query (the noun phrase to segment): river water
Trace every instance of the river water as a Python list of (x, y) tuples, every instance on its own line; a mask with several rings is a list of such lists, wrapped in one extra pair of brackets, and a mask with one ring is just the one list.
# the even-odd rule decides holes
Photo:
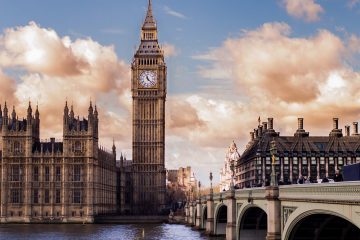
[(205, 236), (203, 232), (196, 231), (183, 225), (159, 224), (148, 224), (144, 225), (136, 224), (123, 225), (107, 224), (87, 224), (85, 225), (71, 224), (0, 224), (0, 239), (13, 240), (21, 239), (52, 240), (64, 239), (69, 240), (83, 240), (87, 239), (102, 240), (112, 239), (127, 240), (139, 239), (140, 240), (146, 239), (153, 240), (205, 240), (221, 240), (225, 238), (210, 238)]

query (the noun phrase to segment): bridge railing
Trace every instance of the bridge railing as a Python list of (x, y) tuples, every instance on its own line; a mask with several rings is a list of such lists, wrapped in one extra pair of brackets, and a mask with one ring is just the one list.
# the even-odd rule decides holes
[[(343, 202), (356, 204), (360, 204), (360, 181), (356, 181), (354, 182), (342, 182), (332, 183), (310, 184), (303, 184), (281, 185), (279, 190), (279, 199), (286, 201), (286, 200), (293, 201), (305, 201), (309, 200), (314, 201), (325, 202)], [(236, 199), (247, 199), (249, 200), (264, 199), (266, 194), (265, 187), (258, 188), (236, 189), (235, 194)], [(214, 193), (213, 196), (213, 201), (219, 201), (224, 200), (231, 195), (231, 191), (222, 191), (224, 192)], [(202, 201), (206, 201), (210, 199), (209, 195), (200, 197)]]
[(290, 201), (309, 201), (307, 200), (322, 202), (347, 203), (360, 204), (360, 180), (355, 182), (341, 182), (335, 183), (307, 184), (303, 184), (285, 185), (280, 187), (279, 199), (283, 201), (289, 200)]

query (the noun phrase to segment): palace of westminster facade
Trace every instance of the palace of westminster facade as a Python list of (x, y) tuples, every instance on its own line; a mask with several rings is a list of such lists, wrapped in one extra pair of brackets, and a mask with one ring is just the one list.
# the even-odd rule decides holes
[(37, 106), (34, 114), (30, 102), (27, 111), (27, 116), (22, 121), (17, 115), (14, 107), (10, 115), (7, 105), (0, 109), (0, 219), (2, 223), (11, 222), (70, 222), (93, 223), (96, 216), (114, 214), (154, 215), (163, 213), (165, 206), (166, 182), (165, 155), (165, 113), (166, 87), (166, 67), (163, 50), (159, 46), (157, 35), (157, 25), (152, 12), (152, 4), (150, 0), (145, 20), (141, 30), (141, 42), (131, 65), (132, 73), (131, 81), (133, 101), (133, 161), (126, 160), (121, 154), (120, 160), (116, 161), (116, 148), (114, 144), (110, 153), (99, 147), (98, 140), (99, 118), (97, 108), (90, 103), (87, 118), (80, 119), (75, 117), (73, 106), (69, 109), (66, 102), (63, 117), (63, 142), (57, 141), (53, 138), (46, 142), (40, 141), (40, 114)]

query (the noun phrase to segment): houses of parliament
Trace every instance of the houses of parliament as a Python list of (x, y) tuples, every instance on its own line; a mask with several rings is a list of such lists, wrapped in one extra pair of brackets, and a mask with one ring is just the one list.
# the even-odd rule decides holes
[(0, 217), (1, 223), (14, 222), (70, 222), (93, 223), (96, 216), (114, 214), (156, 215), (161, 213), (165, 206), (166, 177), (165, 162), (165, 111), (166, 89), (166, 67), (163, 51), (159, 46), (157, 32), (157, 25), (152, 12), (152, 5), (150, 0), (147, 12), (141, 31), (141, 42), (131, 65), (132, 74), (131, 87), (133, 100), (132, 125), (133, 161), (128, 161), (122, 155), (117, 162), (115, 143), (110, 153), (99, 147), (99, 126), (100, 122), (97, 107), (90, 102), (88, 108), (88, 116), (81, 119), (75, 115), (73, 107), (65, 103), (63, 115), (63, 141), (55, 141), (54, 137), (47, 141), (40, 141), (40, 112), (37, 105), (34, 112), (30, 103), (25, 117), (16, 115), (15, 106), (11, 110), (7, 104), (0, 108)]

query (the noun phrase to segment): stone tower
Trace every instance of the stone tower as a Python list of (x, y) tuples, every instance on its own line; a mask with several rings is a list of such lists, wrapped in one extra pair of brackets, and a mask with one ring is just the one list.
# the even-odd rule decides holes
[[(62, 193), (64, 203), (68, 203), (66, 198), (67, 192), (71, 192), (72, 196), (79, 196), (80, 201), (87, 202), (84, 205), (85, 212), (84, 213), (88, 222), (93, 222), (94, 204), (95, 206), (97, 201), (93, 202), (96, 197), (94, 182), (97, 180), (93, 178), (97, 176), (96, 169), (96, 165), (99, 165), (98, 158), (98, 115), (97, 108), (93, 109), (91, 101), (88, 110), (88, 119), (83, 118), (81, 121), (78, 115), (76, 118), (72, 105), (69, 113), (67, 102), (64, 108), (63, 123), (63, 149), (64, 155), (69, 157), (72, 161), (67, 162), (72, 165), (67, 168), (64, 165), (64, 180), (69, 181), (79, 181), (82, 175), (86, 178), (82, 179), (86, 182), (85, 187), (75, 186), (70, 187), (68, 186), (63, 188), (63, 195)], [(70, 211), (66, 204), (63, 209), (63, 215), (68, 215)]]
[(147, 14), (141, 30), (141, 42), (132, 62), (132, 76), (133, 118), (133, 199), (132, 209), (134, 214), (159, 214), (164, 207), (166, 183), (165, 182), (166, 174), (164, 162), (165, 150), (165, 115), (166, 85), (166, 65), (164, 61), (164, 54), (158, 43), (157, 28), (156, 22), (153, 16), (151, 0), (149, 0)]

